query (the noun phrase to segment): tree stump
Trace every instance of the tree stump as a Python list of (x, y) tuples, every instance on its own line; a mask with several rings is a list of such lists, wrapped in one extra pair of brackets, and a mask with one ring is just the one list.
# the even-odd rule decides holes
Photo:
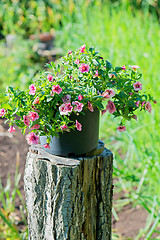
[(29, 239), (32, 240), (111, 240), (111, 226), (112, 204), (112, 168), (113, 156), (111, 152), (104, 147), (102, 142), (99, 142), (98, 148), (87, 156), (78, 158), (65, 158), (49, 154), (42, 149), (40, 145), (30, 147), (26, 162), (24, 180), (26, 201), (28, 213)]

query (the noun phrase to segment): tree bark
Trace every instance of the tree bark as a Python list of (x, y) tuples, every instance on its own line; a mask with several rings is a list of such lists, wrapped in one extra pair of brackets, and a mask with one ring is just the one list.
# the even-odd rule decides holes
[(76, 158), (66, 158), (53, 155), (46, 152), (39, 145), (30, 148), (27, 158), (24, 180), (26, 200), (28, 215), (29, 237), (30, 240), (111, 240), (111, 225), (112, 203), (112, 168), (113, 156), (111, 152), (104, 148), (101, 154), (97, 156)]

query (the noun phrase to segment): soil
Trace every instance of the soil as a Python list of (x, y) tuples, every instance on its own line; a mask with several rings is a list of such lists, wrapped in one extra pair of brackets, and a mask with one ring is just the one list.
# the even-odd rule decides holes
[[(8, 125), (4, 123), (4, 119), (0, 119), (0, 176), (3, 186), (6, 186), (8, 173), (10, 174), (11, 182), (14, 183), (14, 178), (16, 166), (17, 163), (19, 166), (19, 171), (21, 174), (21, 178), (19, 184), (19, 188), (24, 199), (25, 198), (24, 193), (23, 184), (24, 186), (23, 180), (25, 164), (27, 154), (29, 147), (24, 136), (20, 132), (17, 128), (13, 135), (8, 133)], [(124, 240), (125, 239), (130, 239), (134, 240), (140, 229), (145, 227), (145, 225), (148, 214), (144, 209), (142, 209), (138, 206), (135, 208), (132, 207), (131, 204), (127, 204), (118, 214), (119, 219), (120, 220), (116, 221), (113, 216), (112, 222), (113, 222), (112, 226), (113, 232), (117, 233), (120, 239)], [(17, 197), (16, 202), (16, 209), (18, 209), (20, 203)], [(115, 194), (114, 199), (118, 197)], [(118, 198), (122, 198), (119, 195)], [(143, 239), (145, 238), (140, 238)]]

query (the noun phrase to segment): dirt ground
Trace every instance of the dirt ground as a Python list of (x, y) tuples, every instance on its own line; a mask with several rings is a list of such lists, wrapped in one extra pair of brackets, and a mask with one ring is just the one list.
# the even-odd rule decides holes
[[(7, 181), (7, 175), (10, 174), (12, 182), (14, 182), (14, 177), (16, 165), (16, 162), (19, 163), (19, 171), (22, 175), (20, 181), (19, 187), (21, 192), (24, 198), (23, 180), (25, 164), (27, 154), (29, 146), (26, 142), (25, 138), (17, 128), (16, 131), (13, 135), (8, 133), (8, 125), (4, 123), (4, 119), (0, 119), (0, 177), (2, 181), (3, 186), (5, 186)], [(134, 240), (136, 235), (138, 234), (140, 229), (144, 228), (146, 220), (148, 214), (145, 210), (138, 207), (134, 208), (129, 204), (123, 208), (123, 210), (118, 213), (119, 221), (116, 221), (113, 216), (112, 227), (114, 232), (119, 233), (119, 240), (130, 239)], [(16, 200), (17, 205), (20, 203)], [(115, 195), (114, 198), (118, 198)]]

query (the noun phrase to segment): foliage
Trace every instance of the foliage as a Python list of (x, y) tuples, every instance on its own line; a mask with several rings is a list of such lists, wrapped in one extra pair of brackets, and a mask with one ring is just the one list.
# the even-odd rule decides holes
[[(55, 29), (59, 26), (63, 26), (63, 18), (68, 15), (76, 18), (77, 16), (75, 9), (79, 6), (86, 8), (89, 8), (93, 6), (101, 6), (101, 8), (105, 4), (103, 0), (82, 0), (78, 1), (70, 0), (71, 1), (65, 0), (37, 0), (39, 1), (31, 0), (30, 1), (24, 0), (19, 1), (17, 0), (0, 0), (0, 29), (4, 36), (8, 34), (15, 34), (17, 33), (27, 37), (32, 34), (37, 34), (41, 32), (50, 32), (54, 33)], [(144, 9), (149, 8), (150, 12), (156, 13), (159, 18), (159, 13), (160, 5), (159, 1), (153, 0), (154, 1), (144, 0), (138, 0), (140, 1), (135, 0), (129, 1), (131, 0), (109, 0), (110, 7), (125, 5), (133, 11), (135, 9)], [(32, 21), (32, 24), (29, 23)]]

